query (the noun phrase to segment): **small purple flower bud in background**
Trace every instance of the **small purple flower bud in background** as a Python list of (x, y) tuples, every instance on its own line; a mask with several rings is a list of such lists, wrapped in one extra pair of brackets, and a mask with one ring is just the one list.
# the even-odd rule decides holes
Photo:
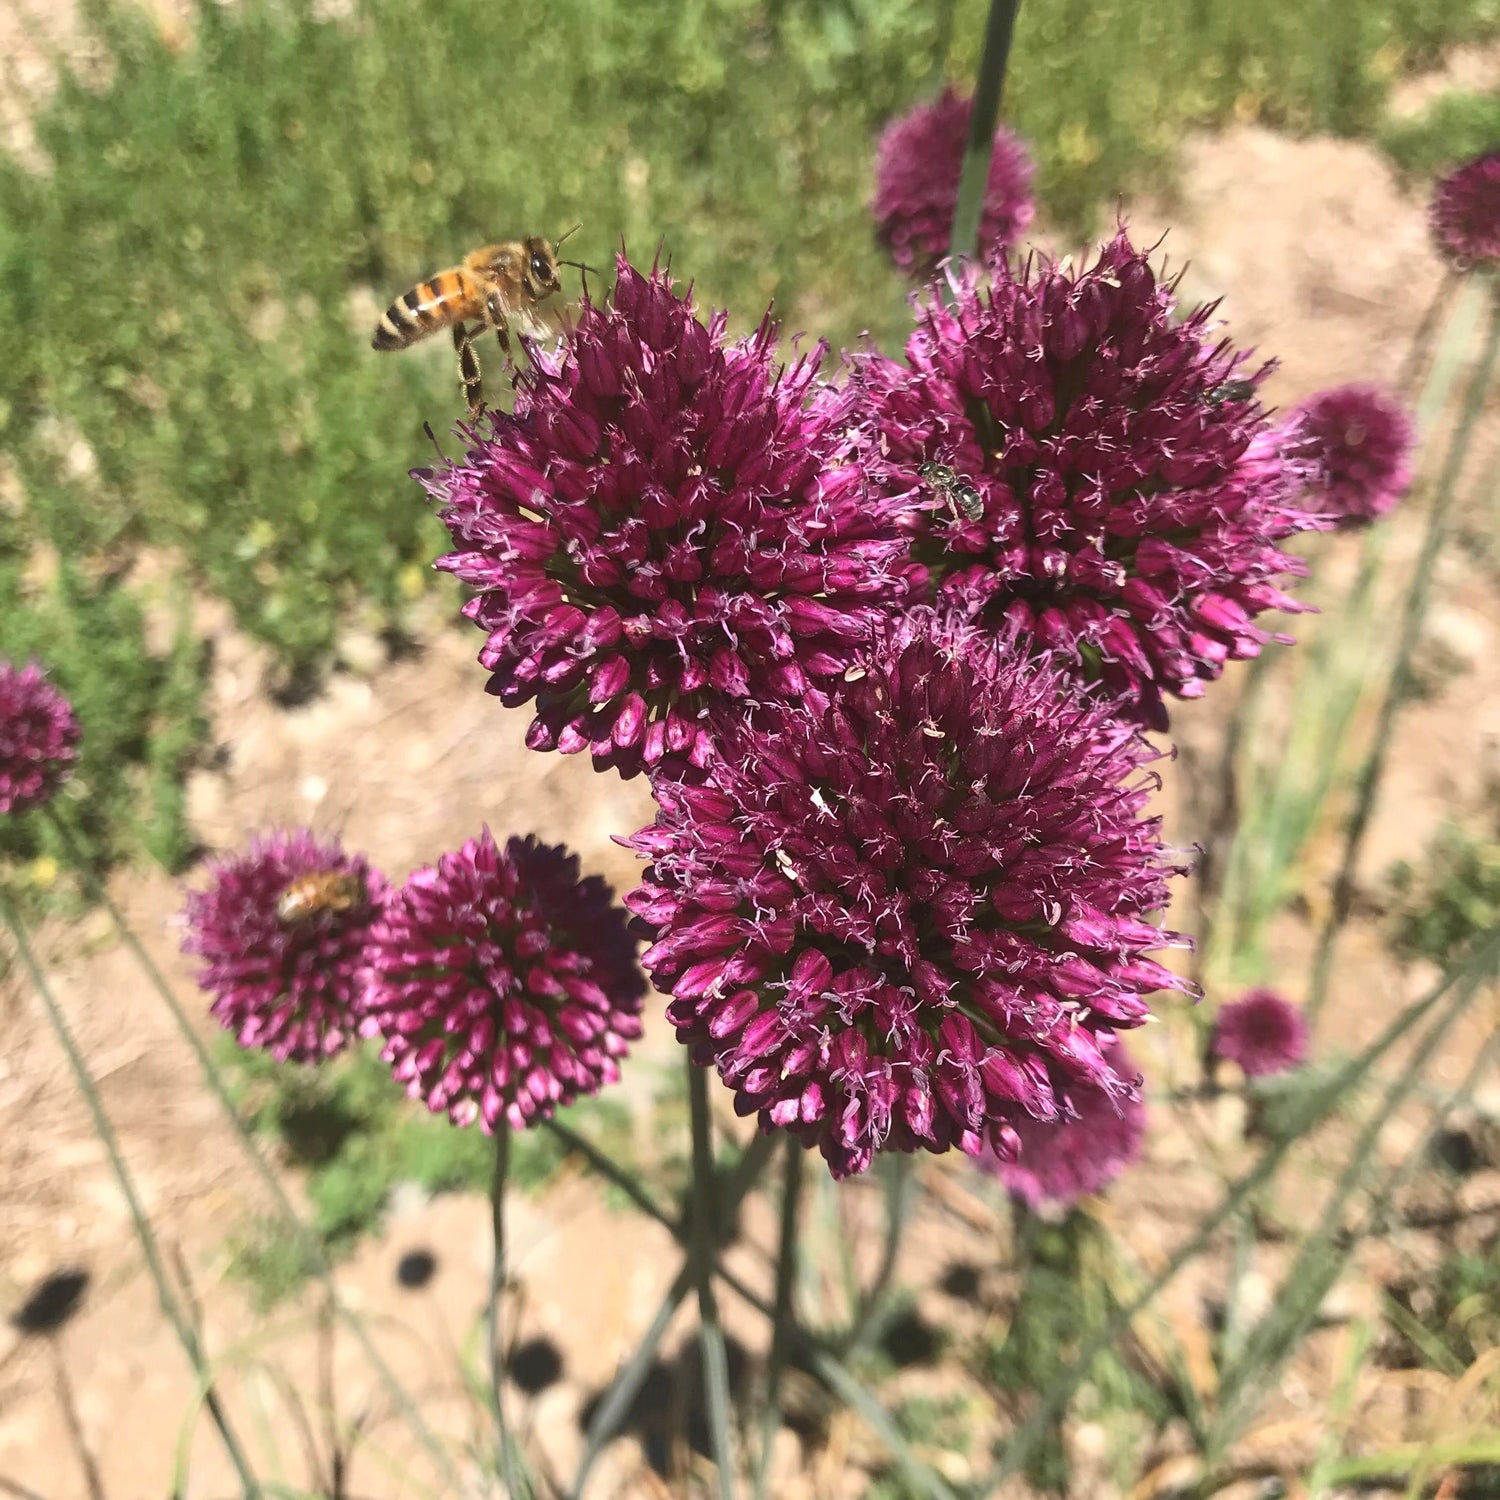
[(1235, 1062), (1249, 1078), (1271, 1076), (1300, 1066), (1306, 1058), (1309, 1040), (1307, 1024), (1302, 1012), (1279, 994), (1263, 987), (1248, 990), (1241, 998), (1222, 1007), (1215, 1018), (1209, 1049), (1211, 1057)]
[(188, 894), (183, 917), (188, 930), (182, 951), (205, 959), (197, 983), (214, 998), (210, 1013), (246, 1047), (257, 1047), (284, 1061), (316, 1063), (341, 1051), (359, 1030), (354, 1006), (361, 983), (364, 946), (375, 908), (386, 892), (385, 881), (361, 856), (346, 853), (336, 840), (321, 841), (309, 830), (297, 830), (254, 837), (245, 851), (212, 862), (208, 888)]
[(1500, 149), (1482, 155), (1451, 172), (1436, 184), (1429, 206), (1429, 226), (1438, 251), (1455, 268), (1462, 271), (1500, 262)]
[(1176, 320), (1173, 294), (1121, 231), (1085, 270), (1033, 260), (1018, 268), (998, 264), (987, 291), (971, 276), (956, 276), (951, 307), (937, 296), (922, 309), (903, 364), (872, 354), (857, 358), (855, 383), (868, 403), (885, 458), (881, 482), (887, 493), (910, 499), (932, 489), (922, 471), (940, 465), (973, 493), (967, 511), (928, 496), (915, 553), (930, 569), (940, 603), (953, 604), (987, 629), (1011, 623), (1119, 700), (1124, 710), (1149, 727), (1166, 727), (1163, 694), (1197, 698), (1230, 660), (1256, 656), (1271, 636), (1253, 622), (1265, 610), (1302, 608), (1278, 589), (1275, 579), (1307, 570), (1274, 544), (1299, 531), (1332, 525), (1295, 504), (1302, 470), (1285, 454), (1254, 395), (1259, 379), (1211, 328), (1212, 305)]
[(502, 852), (488, 830), (413, 875), (386, 901), (368, 944), (368, 982), (359, 1006), (368, 1032), (378, 1032), (384, 1043), (382, 1055), (408, 1093), (462, 1126), (477, 1122), (490, 1134), (501, 1118), (520, 1129), (619, 1078), (619, 1061), (640, 1032), (645, 984), (623, 913), (602, 878), (580, 879), (578, 857), (530, 838), (511, 838)]
[(1188, 986), (1145, 955), (1182, 941), (1145, 920), (1165, 906), (1172, 864), (1146, 808), (1156, 779), (1136, 774), (1157, 752), (1056, 665), (919, 609), (893, 625), (833, 690), (830, 703), (783, 702), (726, 727), (701, 785), (656, 778), (657, 822), (627, 842), (652, 863), (626, 903), (652, 945), (642, 957), (657, 986), (673, 996), (667, 1014), (699, 1065), (715, 1064), (738, 1109), (820, 1148), (836, 1178), (864, 1170), (879, 1150), (1011, 1150), (1022, 1121), (1056, 1119), (1059, 1095), (1086, 1081), (1112, 1097), (1130, 1092), (1104, 1050), (1115, 1031), (1142, 1023), (1152, 991)]
[[(1050, 1203), (1069, 1207), (1082, 1198), (1105, 1190), (1140, 1154), (1145, 1135), (1146, 1107), (1137, 1090), (1112, 1094), (1082, 1083), (1067, 1090), (1062, 1118), (1050, 1123), (1027, 1119), (1017, 1122), (1019, 1153), (1012, 1161), (988, 1151), (980, 1157), (980, 1165), (999, 1179), (1008, 1191), (1034, 1211)], [(1108, 1056), (1113, 1069), (1128, 1080), (1134, 1071), (1122, 1044), (1117, 1043)]]
[(1345, 526), (1363, 525), (1391, 511), (1410, 487), (1415, 430), (1410, 417), (1395, 399), (1375, 385), (1355, 384), (1317, 393), (1294, 409), (1285, 424), (1295, 453), (1308, 463), (1309, 505), (1314, 509), (1334, 515)]
[(590, 750), (596, 765), (631, 775), (667, 760), (690, 765), (706, 757), (705, 713), (716, 702), (799, 694), (840, 667), (882, 609), (901, 605), (919, 571), (908, 559), (905, 504), (871, 497), (861, 463), (862, 443), (849, 395), (815, 384), (822, 347), (784, 371), (775, 363), (775, 330), (768, 321), (750, 338), (728, 343), (722, 314), (705, 324), (663, 271), (642, 275), (621, 256), (611, 306), (586, 305), (575, 333), (554, 360), (540, 354), (519, 383), (514, 415), (495, 414), (462, 463), (420, 476), (437, 501), (457, 549), (437, 562), (476, 592), (464, 611), (489, 634), (480, 657), (503, 704), (537, 704), (528, 740), (533, 749)]
[[(876, 188), (871, 207), (878, 235), (899, 271), (925, 280), (948, 253), (972, 103), (949, 87), (938, 98), (922, 103), (887, 124), (877, 144)], [(1034, 218), (1033, 164), (1023, 142), (1003, 126), (996, 131), (980, 225), (979, 259), (988, 261), (1013, 247)]]
[(47, 803), (71, 774), (81, 733), (71, 705), (65, 696), (50, 683), (41, 667), (34, 662), (18, 668), (11, 662), (0, 660), (0, 815), (16, 814)]

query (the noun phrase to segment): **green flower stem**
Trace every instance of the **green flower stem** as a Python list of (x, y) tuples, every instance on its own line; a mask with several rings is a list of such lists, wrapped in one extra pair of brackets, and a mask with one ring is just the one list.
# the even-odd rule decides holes
[(516, 1453), (506, 1419), (504, 1394), (505, 1362), (501, 1334), (501, 1307), (506, 1277), (506, 1251), (504, 1199), (510, 1156), (511, 1128), (502, 1114), (494, 1129), (495, 1158), (490, 1194), (493, 1253), (491, 1276), (486, 1313), (486, 1334), (489, 1357), (492, 1407), (501, 1468), (508, 1495), (514, 1500), (521, 1500), (530, 1493), (519, 1472)]
[(98, 1135), (104, 1145), (126, 1204), (163, 1312), (181, 1344), (203, 1390), (205, 1403), (241, 1484), (245, 1500), (259, 1500), (263, 1493), (219, 1398), (198, 1339), (171, 1286), (153, 1230), (141, 1204), (117, 1138), (87, 1066), (28, 939), (8, 892), (0, 885), (0, 914), (13, 937), (20, 957), (45, 1008), (53, 1030), (63, 1048)]
[(756, 1500), (766, 1496), (774, 1442), (780, 1426), (780, 1384), (795, 1333), (795, 1293), (798, 1251), (798, 1223), (806, 1148), (789, 1134), (785, 1143), (785, 1157), (771, 1350), (769, 1355), (759, 1451), (754, 1488)]
[(979, 234), (1006, 69), (1020, 0), (992, 0), (970, 118), (949, 250), (953, 257), (973, 258), (978, 248)]
[(1412, 663), (1428, 610), (1437, 561), (1447, 537), (1449, 514), (1500, 351), (1500, 286), (1492, 286), (1489, 324), (1483, 350), (1468, 387), (1459, 420), (1439, 478), (1422, 547), (1407, 597), (1396, 653), (1377, 720), (1372, 744), (1356, 780), (1354, 806), (1348, 821), (1339, 869), (1335, 878), (1329, 911), (1320, 931), (1314, 959), (1307, 1012), (1310, 1025), (1315, 1022), (1326, 1000), (1338, 936), (1352, 910), (1355, 871), (1365, 838), (1399, 714), (1412, 689)]
[(697, 1294), (706, 1409), (711, 1452), (717, 1471), (720, 1500), (734, 1500), (734, 1476), (730, 1426), (730, 1398), (727, 1355), (713, 1284), (718, 1235), (717, 1190), (713, 1158), (706, 1072), (684, 1054), (688, 1073), (692, 1144), (692, 1198), (690, 1262)]
[(450, 1457), (421, 1416), (411, 1396), (380, 1353), (362, 1320), (342, 1303), (321, 1238), (300, 1216), (241, 1116), (217, 1067), (162, 971), (148, 953), (83, 855), (76, 833), (53, 804), (43, 812), (68, 849), (91, 898), (97, 900), (109, 914), (120, 937), (171, 1014), (178, 1029), (192, 1051), (204, 1079), (234, 1131), (247, 1158), (270, 1195), (283, 1222), (325, 1288), (341, 1319), (354, 1332), (372, 1368), (376, 1371), (404, 1420), (442, 1473), (451, 1493), (462, 1494), (462, 1482)]

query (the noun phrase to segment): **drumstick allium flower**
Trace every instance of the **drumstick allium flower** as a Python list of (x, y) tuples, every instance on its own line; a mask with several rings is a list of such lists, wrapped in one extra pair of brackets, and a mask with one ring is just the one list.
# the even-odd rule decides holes
[[(908, 498), (926, 493), (924, 533), (914, 555), (931, 569), (939, 601), (955, 604), (988, 628), (1009, 621), (1106, 689), (1145, 725), (1166, 727), (1164, 696), (1198, 697), (1230, 660), (1257, 655), (1270, 636), (1254, 622), (1267, 609), (1299, 610), (1275, 582), (1306, 571), (1275, 544), (1296, 532), (1332, 524), (1295, 504), (1302, 474), (1254, 397), (1261, 376), (1213, 332), (1211, 305), (1174, 318), (1174, 284), (1161, 282), (1122, 230), (1085, 270), (1041, 260), (995, 266), (987, 289), (971, 275), (955, 275), (951, 304), (936, 295), (922, 306), (903, 363), (871, 353), (856, 357), (856, 374), (885, 455), (884, 488)], [(933, 464), (949, 469), (976, 493), (968, 514), (929, 482)]]
[(642, 963), (672, 1000), (666, 1012), (697, 1063), (715, 1065), (740, 1110), (819, 1147), (836, 1177), (864, 1170), (880, 1149), (1014, 1153), (1022, 1121), (1054, 1121), (1060, 1093), (1085, 1082), (1116, 1098), (1133, 1087), (1111, 1064), (1105, 1041), (1148, 1017), (1150, 992), (1187, 986), (1146, 954), (1182, 941), (1146, 920), (1166, 905), (1168, 875), (1178, 872), (1145, 808), (1156, 778), (1138, 772), (1157, 752), (1055, 663), (918, 610), (897, 623), (835, 687), (829, 704), (787, 701), (726, 726), (701, 784), (656, 778), (657, 822), (627, 842), (652, 863), (626, 902), (650, 944)]
[(47, 803), (71, 774), (81, 734), (71, 703), (48, 679), (41, 666), (34, 662), (21, 667), (0, 659), (0, 816), (19, 813)]
[(787, 368), (777, 366), (775, 328), (768, 320), (747, 339), (729, 341), (722, 314), (704, 322), (663, 270), (642, 274), (620, 256), (611, 304), (585, 306), (577, 328), (555, 359), (541, 354), (519, 379), (514, 415), (494, 413), (462, 462), (420, 476), (437, 501), (456, 548), (437, 563), (476, 592), (464, 611), (489, 634), (479, 660), (491, 673), (490, 688), (506, 705), (536, 704), (528, 742), (534, 749), (591, 750), (595, 763), (629, 775), (671, 759), (690, 764), (706, 756), (705, 715), (713, 703), (800, 693), (840, 669), (881, 610), (904, 603), (914, 573), (900, 529), (905, 504), (870, 493), (850, 396), (817, 383), (822, 346)]
[(1400, 404), (1378, 386), (1353, 384), (1317, 393), (1291, 412), (1288, 423), (1298, 450), (1310, 464), (1308, 504), (1334, 515), (1345, 527), (1365, 524), (1391, 511), (1404, 495), (1412, 479), (1411, 457), (1415, 442), (1414, 423)]
[(1458, 168), (1437, 183), (1429, 205), (1429, 226), (1440, 254), (1457, 269), (1464, 270), (1500, 262), (1500, 149), (1483, 154)]
[(1310, 1034), (1304, 1014), (1276, 991), (1254, 987), (1234, 1002), (1224, 1005), (1216, 1016), (1210, 1040), (1210, 1054), (1237, 1063), (1248, 1077), (1272, 1076), (1299, 1066), (1306, 1060)]

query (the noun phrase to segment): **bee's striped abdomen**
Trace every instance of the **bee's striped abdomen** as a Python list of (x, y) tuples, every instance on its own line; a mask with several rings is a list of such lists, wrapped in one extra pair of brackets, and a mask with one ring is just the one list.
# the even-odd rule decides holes
[(481, 317), (482, 311), (467, 278), (457, 270), (449, 270), (416, 285), (391, 304), (378, 322), (372, 341), (373, 348), (384, 350), (404, 348), (438, 329), (466, 319)]

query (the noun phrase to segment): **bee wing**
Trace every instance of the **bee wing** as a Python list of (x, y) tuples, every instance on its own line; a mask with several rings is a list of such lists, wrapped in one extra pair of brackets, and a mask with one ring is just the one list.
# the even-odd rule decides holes
[(577, 320), (576, 303), (550, 302), (531, 306), (520, 311), (513, 317), (519, 331), (527, 337), (545, 343), (554, 343), (573, 332)]

